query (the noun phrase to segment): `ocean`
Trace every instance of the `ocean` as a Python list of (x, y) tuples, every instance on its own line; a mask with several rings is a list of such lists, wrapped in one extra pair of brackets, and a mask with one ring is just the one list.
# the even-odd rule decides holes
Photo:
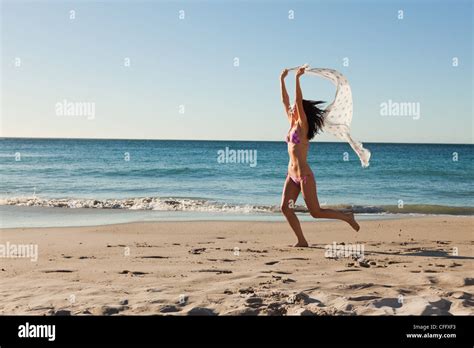
[[(0, 227), (54, 226), (98, 224), (113, 222), (208, 219), (283, 220), (278, 211), (283, 184), (287, 173), (288, 156), (285, 142), (144, 140), (46, 139), (25, 139), (1, 138), (0, 143)], [(369, 168), (362, 168), (359, 160), (347, 143), (311, 142), (309, 161), (316, 178), (320, 204), (324, 206), (351, 207), (357, 214), (372, 216), (395, 216), (399, 214), (429, 214), (474, 215), (473, 160), (473, 145), (367, 143), (363, 145), (372, 152)], [(301, 217), (308, 218), (301, 195), (297, 203)]]

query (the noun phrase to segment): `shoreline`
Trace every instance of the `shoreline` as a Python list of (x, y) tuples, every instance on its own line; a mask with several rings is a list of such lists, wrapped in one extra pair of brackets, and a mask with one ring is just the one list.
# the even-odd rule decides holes
[[(129, 225), (132, 227), (137, 224), (161, 224), (198, 223), (254, 223), (287, 224), (287, 223), (284, 217), (275, 216), (279, 220), (256, 220), (250, 219), (246, 220), (245, 217), (242, 219), (221, 218), (223, 219), (194, 219), (172, 220), (151, 220), (143, 221), (139, 220), (123, 222), (86, 225), (37, 226), (19, 227), (0, 227), (0, 231), (26, 230), (37, 229), (73, 229), (101, 227), (109, 227)], [(433, 214), (429, 215), (425, 214), (367, 214), (368, 215), (355, 214), (357, 221), (382, 221), (405, 220), (433, 218), (473, 219), (474, 222), (474, 217), (461, 215), (439, 215)], [(337, 223), (338, 220), (318, 218), (319, 219), (313, 218), (308, 213), (308, 216), (298, 215), (301, 223), (317, 224), (326, 223)]]
[[(473, 285), (474, 245), (472, 241), (474, 217), (417, 217), (404, 219), (361, 221), (361, 232), (353, 232), (345, 223), (337, 221), (302, 222), (303, 230), (310, 244), (310, 248), (293, 248), (294, 236), (286, 222), (198, 221), (176, 222), (137, 222), (102, 226), (0, 229), (0, 243), (37, 245), (38, 257), (36, 262), (23, 258), (3, 258), (0, 282), (0, 314), (54, 315), (61, 313), (76, 315), (194, 315), (451, 315), (474, 315)], [(335, 243), (344, 247), (357, 246), (365, 252), (362, 260), (351, 257), (326, 258), (327, 247)]]
[[(47, 207), (0, 206), (0, 230), (18, 228), (16, 229), (35, 228), (59, 228), (82, 227), (108, 226), (122, 224), (145, 223), (192, 222), (263, 222), (276, 223), (287, 222), (281, 213), (249, 213), (211, 212), (179, 211), (128, 210), (124, 209), (65, 208)], [(358, 221), (373, 221), (396, 220), (427, 218), (469, 218), (473, 215), (428, 214), (410, 213), (356, 213), (355, 215)], [(324, 219), (315, 219), (307, 212), (296, 212), (301, 222), (311, 222), (320, 223), (333, 221)]]
[[(186, 210), (121, 209), (105, 208), (79, 208), (9, 205), (0, 205), (0, 230), (14, 228), (82, 227), (105, 226), (117, 224), (148, 222), (183, 222), (202, 221), (231, 222), (235, 221), (246, 222), (286, 222), (284, 216), (279, 212), (204, 211)], [(412, 213), (373, 212), (359, 212), (355, 211), (355, 216), (360, 221), (402, 220), (406, 219), (431, 217), (448, 218), (466, 218), (473, 217), (473, 215)], [(315, 220), (309, 213), (302, 211), (295, 211), (301, 222), (314, 222), (319, 223), (330, 220), (319, 219)]]
[[(132, 227), (137, 224), (161, 224), (198, 223), (261, 223), (276, 224), (287, 223), (283, 216), (281, 220), (255, 220), (223, 219), (215, 220), (209, 219), (169, 220), (130, 221), (130, 222), (109, 223), (90, 225), (75, 225), (53, 226), (42, 226), (20, 227), (0, 227), (0, 231), (26, 230), (37, 229), (72, 229), (109, 227), (130, 225)], [(373, 219), (371, 215), (361, 221), (399, 220), (404, 219), (413, 219), (435, 217), (471, 218), (468, 216), (433, 215), (431, 216), (424, 215), (414, 216), (399, 216), (399, 217), (388, 215), (383, 218), (376, 216)], [(330, 223), (337, 222), (337, 220), (327, 219), (316, 219), (309, 216), (307, 220), (300, 219), (302, 216), (298, 215), (301, 223)], [(360, 215), (356, 215), (357, 218), (360, 218)]]

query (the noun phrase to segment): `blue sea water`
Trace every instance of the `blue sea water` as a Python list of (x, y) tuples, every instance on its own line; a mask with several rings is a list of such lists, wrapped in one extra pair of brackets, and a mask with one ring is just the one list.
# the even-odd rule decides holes
[[(25, 207), (92, 208), (163, 212), (195, 212), (211, 217), (232, 214), (252, 216), (260, 214), (276, 214), (289, 161), (285, 142), (136, 140), (50, 139), (22, 139), (2, 138), (0, 142), (0, 213), (3, 217), (3, 226), (15, 226), (10, 217), (19, 218), (10, 209)], [(474, 210), (473, 165), (473, 145), (364, 143), (372, 154), (369, 168), (362, 168), (359, 160), (348, 144), (312, 142), (310, 147), (309, 162), (317, 179), (319, 203), (329, 206), (349, 206), (361, 213), (410, 213), (472, 215)], [(227, 149), (228, 155), (234, 150), (247, 150), (256, 157), (244, 158), (243, 163), (228, 163), (233, 157), (226, 157), (227, 162), (219, 164), (219, 155)], [(303, 205), (301, 196), (297, 203)]]

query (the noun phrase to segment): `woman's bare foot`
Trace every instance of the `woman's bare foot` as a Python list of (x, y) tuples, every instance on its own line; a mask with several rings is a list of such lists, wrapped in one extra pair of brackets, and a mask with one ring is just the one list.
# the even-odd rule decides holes
[(308, 247), (308, 244), (306, 240), (302, 241), (298, 241), (294, 246), (295, 247)]
[(360, 226), (356, 221), (353, 212), (349, 212), (347, 215), (349, 216), (349, 220), (347, 222), (351, 225), (353, 229), (357, 232), (360, 230)]

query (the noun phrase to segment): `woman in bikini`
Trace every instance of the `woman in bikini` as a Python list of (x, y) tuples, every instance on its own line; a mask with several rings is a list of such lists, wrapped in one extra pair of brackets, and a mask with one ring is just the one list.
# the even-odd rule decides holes
[(290, 106), (289, 99), (285, 84), (285, 79), (289, 71), (284, 69), (280, 77), (282, 100), (290, 124), (290, 128), (286, 140), (288, 147), (289, 158), (288, 171), (282, 195), (281, 210), (296, 235), (298, 242), (293, 246), (298, 247), (307, 247), (308, 244), (303, 234), (299, 220), (293, 209), (300, 192), (302, 192), (304, 199), (311, 216), (315, 218), (338, 219), (347, 222), (354, 230), (358, 231), (360, 227), (356, 221), (352, 212), (346, 212), (330, 209), (324, 209), (320, 207), (317, 196), (316, 183), (314, 175), (310, 167), (307, 162), (307, 157), (309, 149), (309, 140), (313, 138), (321, 129), (324, 121), (323, 117), (324, 111), (318, 108), (317, 105), (323, 103), (303, 99), (299, 78), (305, 73), (305, 68), (301, 68), (296, 71), (296, 99), (294, 105)]

